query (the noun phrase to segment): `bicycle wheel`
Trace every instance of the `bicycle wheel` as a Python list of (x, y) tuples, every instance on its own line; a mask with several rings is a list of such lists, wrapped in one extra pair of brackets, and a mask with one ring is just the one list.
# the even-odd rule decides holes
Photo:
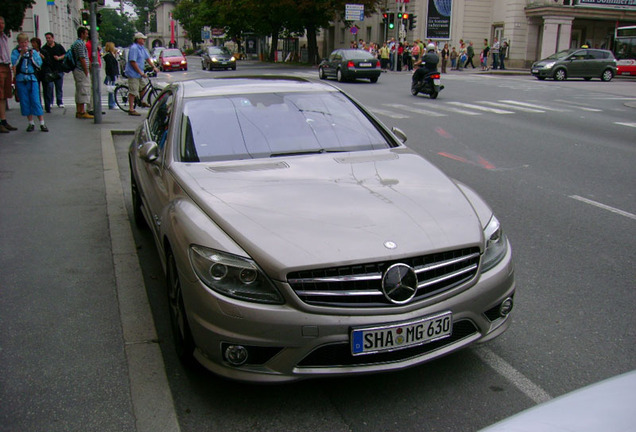
[(147, 98), (148, 104), (152, 105), (152, 104), (157, 98), (160, 93), (157, 89), (153, 87), (148, 92)]
[(129, 90), (126, 85), (120, 85), (115, 88), (114, 95), (116, 102), (117, 106), (124, 112), (129, 112), (129, 98), (128, 100)]

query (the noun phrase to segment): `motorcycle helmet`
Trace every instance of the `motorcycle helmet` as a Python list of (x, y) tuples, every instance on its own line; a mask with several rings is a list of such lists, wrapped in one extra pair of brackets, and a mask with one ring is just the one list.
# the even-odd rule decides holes
[(432, 43), (429, 43), (426, 48), (427, 52), (435, 51), (436, 50), (436, 46)]

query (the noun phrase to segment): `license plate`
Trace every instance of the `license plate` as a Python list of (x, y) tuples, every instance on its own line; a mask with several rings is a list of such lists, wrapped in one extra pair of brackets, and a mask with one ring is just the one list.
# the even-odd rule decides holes
[(371, 63), (365, 62), (363, 63), (359, 63), (359, 67), (371, 67), (372, 65)]
[(538, 69), (532, 69), (531, 73), (532, 72), (534, 74), (538, 73), (539, 72)]
[(450, 336), (452, 332), (452, 312), (444, 312), (446, 313), (425, 318), (415, 321), (379, 326), (353, 329), (351, 333), (351, 343), (352, 355), (361, 355), (398, 350), (427, 343), (432, 341)]
[(441, 80), (439, 79), (434, 79), (434, 85), (440, 86), (439, 85), (441, 84)]

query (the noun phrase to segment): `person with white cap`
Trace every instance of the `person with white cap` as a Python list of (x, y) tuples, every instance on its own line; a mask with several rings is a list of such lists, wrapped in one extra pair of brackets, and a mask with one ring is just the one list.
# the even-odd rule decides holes
[(146, 37), (143, 33), (137, 32), (134, 36), (134, 42), (129, 49), (128, 58), (125, 69), (125, 73), (128, 78), (129, 98), (129, 115), (136, 116), (141, 115), (134, 108), (135, 97), (139, 97), (139, 92), (141, 88), (141, 77), (146, 78), (147, 76), (144, 71), (144, 62), (147, 62), (157, 73), (158, 70), (152, 61), (149, 54), (144, 45)]

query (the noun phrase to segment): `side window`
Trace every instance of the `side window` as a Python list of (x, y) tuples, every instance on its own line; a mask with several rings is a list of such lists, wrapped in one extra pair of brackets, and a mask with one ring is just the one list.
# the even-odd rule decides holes
[(150, 138), (157, 143), (162, 152), (167, 139), (168, 129), (172, 112), (174, 97), (172, 93), (168, 91), (162, 94), (154, 106), (148, 121)]

